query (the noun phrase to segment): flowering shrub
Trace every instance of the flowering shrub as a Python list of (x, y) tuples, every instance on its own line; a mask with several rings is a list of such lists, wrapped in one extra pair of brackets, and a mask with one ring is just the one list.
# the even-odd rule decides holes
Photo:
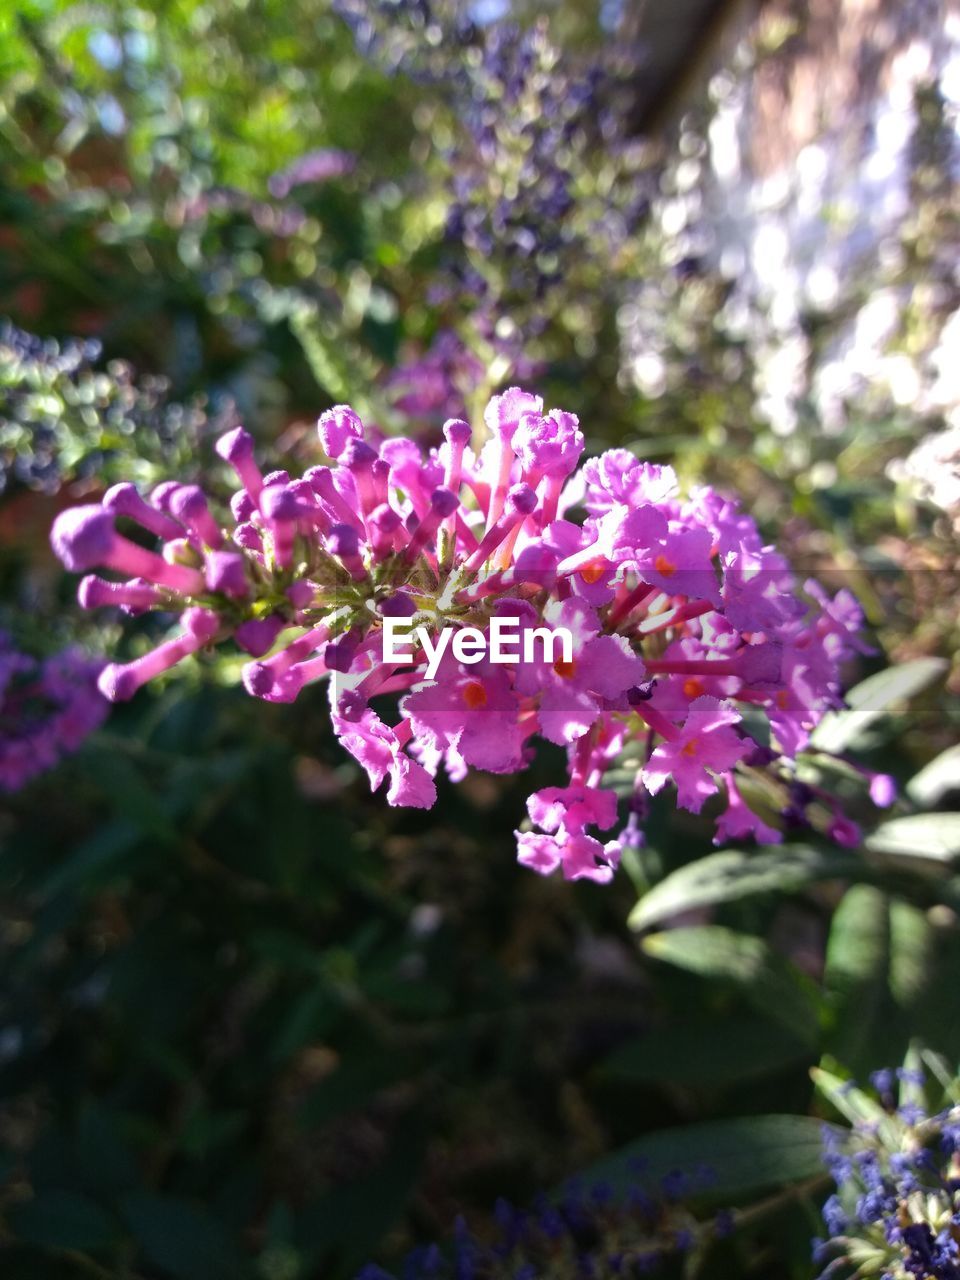
[(169, 381), (160, 377), (134, 378), (132, 367), (124, 361), (101, 362), (102, 343), (94, 339), (43, 339), (6, 321), (0, 323), (0, 491), (14, 483), (53, 494), (68, 479), (106, 474), (121, 458), (145, 477), (160, 463), (188, 466), (205, 434), (225, 427), (233, 414), (227, 405), (209, 415), (201, 399), (185, 405), (168, 400)]
[(827, 1132), (825, 1159), (837, 1189), (824, 1204), (823, 1215), (829, 1238), (815, 1242), (817, 1259), (827, 1264), (821, 1276), (881, 1276), (886, 1280), (909, 1280), (910, 1276), (933, 1280), (956, 1280), (960, 1275), (960, 1111), (955, 1084), (943, 1064), (932, 1058), (941, 1085), (948, 1086), (938, 1106), (930, 1107), (926, 1076), (915, 1054), (904, 1068), (873, 1072), (869, 1094), (824, 1072), (815, 1073), (821, 1088), (852, 1121), (852, 1130), (842, 1138), (832, 1129)]
[(530, 354), (570, 357), (570, 335), (576, 335), (578, 353), (596, 354), (600, 330), (612, 323), (615, 299), (636, 263), (634, 239), (648, 207), (651, 181), (645, 170), (646, 150), (629, 129), (642, 57), (629, 39), (575, 53), (556, 44), (545, 16), (526, 27), (510, 22), (473, 22), (462, 5), (442, 0), (336, 0), (334, 8), (349, 27), (359, 48), (373, 63), (431, 89), (431, 111), (422, 127), (430, 164), (410, 187), (409, 198), (443, 203), (443, 217), (428, 299), (483, 361), (473, 372), (481, 398), (502, 380), (486, 381), (490, 366), (501, 361), (509, 378), (520, 380)]
[(7, 636), (0, 633), (0, 792), (16, 792), (33, 778), (51, 768), (66, 754), (75, 750), (105, 719), (110, 706), (96, 688), (96, 678), (103, 664), (72, 649), (66, 649), (42, 661), (18, 650)]
[[(763, 6), (738, 41), (667, 21), (669, 4), (428, 0), (217, 0), (165, 6), (50, 0), (0, 9), (1, 272), (12, 326), (0, 333), (0, 582), (18, 648), (48, 632), (109, 650), (102, 688), (125, 703), (54, 777), (0, 798), (0, 1225), (5, 1277), (353, 1280), (367, 1262), (399, 1277), (810, 1276), (822, 1266), (942, 1269), (950, 1162), (917, 1173), (925, 1204), (897, 1180), (881, 1221), (856, 1219), (858, 1191), (848, 1182), (819, 1265), (808, 1245), (825, 1187), (820, 1116), (809, 1114), (811, 1065), (837, 1059), (862, 1078), (921, 1038), (957, 1062), (960, 860), (955, 551), (949, 523), (914, 500), (897, 467), (921, 472), (935, 502), (955, 507), (950, 441), (899, 464), (929, 428), (955, 426), (950, 337), (955, 335), (956, 28), (942, 1), (901, 6)], [(42, 663), (17, 655), (2, 700), (9, 780), (78, 740)], [(497, 630), (511, 622), (523, 641), (564, 628), (572, 646), (494, 661)], [(913, 1123), (884, 1100), (848, 1141), (892, 1162), (885, 1126)], [(90, 609), (78, 617), (45, 531), (68, 504), (55, 538)], [(70, 692), (97, 717), (107, 709), (93, 668)], [(880, 652), (860, 656), (859, 607), (838, 585), (855, 589)], [(408, 659), (387, 656), (391, 632), (407, 626)], [(814, 564), (843, 568), (824, 594)], [(678, 93), (677, 63), (701, 68)], [(563, 875), (610, 884), (573, 892)], [(241, 416), (211, 422), (229, 398)]]
[[(555, 1197), (540, 1196), (529, 1210), (519, 1210), (501, 1198), (495, 1207), (495, 1229), (490, 1240), (470, 1231), (462, 1218), (458, 1220), (452, 1246), (445, 1250), (434, 1244), (416, 1249), (405, 1258), (398, 1274), (416, 1280), (422, 1277), (454, 1277), (458, 1280), (531, 1280), (548, 1275), (554, 1280), (586, 1276), (600, 1278), (661, 1273), (663, 1263), (674, 1255), (692, 1254), (712, 1237), (721, 1238), (730, 1233), (735, 1221), (733, 1213), (723, 1209), (712, 1221), (698, 1222), (680, 1197), (701, 1191), (711, 1183), (711, 1170), (703, 1168), (692, 1178), (677, 1170), (662, 1179), (654, 1195), (636, 1179), (623, 1194), (616, 1194), (612, 1185), (601, 1181), (588, 1186), (576, 1180)], [(372, 1263), (360, 1270), (355, 1280), (395, 1280), (395, 1275)], [(633, 1173), (642, 1173), (642, 1161), (637, 1161)]]
[[(263, 476), (249, 435), (240, 427), (221, 437), (216, 448), (240, 478), (229, 524), (218, 519), (199, 486), (165, 482), (144, 499), (130, 483), (110, 488), (101, 504), (70, 508), (55, 521), (51, 542), (66, 568), (79, 573), (106, 567), (123, 580), (85, 576), (78, 591), (82, 606), (118, 605), (133, 614), (152, 609), (181, 614), (181, 632), (132, 662), (106, 666), (99, 687), (111, 700), (122, 700), (185, 657), (230, 637), (253, 658), (242, 674), (247, 692), (271, 702), (292, 702), (305, 685), (328, 675), (334, 730), (377, 788), (388, 778), (388, 804), (429, 808), (441, 764), (457, 780), (471, 768), (509, 774), (525, 767), (536, 734), (568, 750), (566, 785), (537, 791), (527, 801), (532, 830), (518, 832), (519, 860), (536, 871), (606, 882), (618, 863), (623, 841), (638, 843), (646, 796), (674, 782), (679, 806), (695, 812), (722, 791), (717, 840), (753, 836), (768, 842), (782, 838), (776, 820), (813, 821), (843, 844), (856, 844), (859, 832), (822, 796), (792, 780), (792, 762), (825, 712), (840, 705), (840, 665), (862, 645), (860, 609), (848, 591), (831, 598), (814, 581), (801, 585), (737, 503), (703, 487), (681, 498), (672, 469), (640, 462), (626, 450), (611, 450), (578, 468), (584, 443), (577, 419), (514, 387), (486, 406), (489, 440), (475, 453), (466, 421), (448, 420), (442, 447), (425, 452), (407, 439), (368, 444), (359, 416), (343, 405), (322, 415), (318, 432), (333, 466), (315, 466), (295, 481), (283, 470)], [(516, 617), (521, 633), (544, 624), (571, 633), (571, 657), (463, 662), (446, 649), (432, 678), (426, 678), (422, 650), (410, 667), (385, 659), (383, 619), (404, 617), (436, 636), (446, 627), (474, 627), (486, 634), (494, 617)], [(631, 816), (621, 838), (601, 842), (589, 829), (607, 832), (616, 824), (617, 794), (601, 786), (604, 773), (627, 745), (638, 755)], [(160, 541), (161, 552), (149, 550), (117, 531), (119, 517)], [(390, 724), (375, 708), (387, 694), (400, 694), (400, 720)]]

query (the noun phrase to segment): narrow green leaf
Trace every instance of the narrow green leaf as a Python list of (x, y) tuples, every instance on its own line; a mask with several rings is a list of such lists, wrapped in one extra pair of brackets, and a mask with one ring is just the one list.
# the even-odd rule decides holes
[(918, 1051), (921, 1062), (921, 1068), (926, 1070), (940, 1084), (944, 1091), (945, 1098), (955, 1105), (960, 1099), (960, 1085), (951, 1061), (940, 1054), (926, 1048), (922, 1048)]
[(814, 1176), (822, 1171), (823, 1123), (815, 1118), (790, 1115), (768, 1115), (715, 1121), (655, 1132), (642, 1138), (582, 1171), (585, 1183), (607, 1182), (621, 1195), (638, 1183), (654, 1191), (665, 1176), (678, 1172), (687, 1173), (696, 1185), (698, 1173), (705, 1174), (703, 1189), (708, 1197), (727, 1200)]
[(142, 840), (142, 835), (134, 824), (124, 818), (103, 823), (90, 837), (74, 847), (40, 882), (44, 893), (51, 896), (81, 886), (87, 892), (93, 891), (118, 873), (119, 864), (133, 852)]
[(755, 852), (725, 850), (687, 864), (663, 879), (638, 901), (629, 918), (629, 926), (637, 932), (683, 911), (771, 892), (794, 893), (815, 881), (835, 878), (853, 878), (871, 874), (870, 869), (849, 852), (838, 849), (823, 850), (806, 846), (761, 848)]
[(919, 771), (906, 785), (906, 793), (913, 802), (921, 807), (927, 808), (940, 802), (945, 795), (954, 790), (960, 790), (960, 743), (942, 752)]
[(883, 1126), (888, 1124), (890, 1118), (879, 1104), (850, 1080), (846, 1080), (825, 1068), (818, 1067), (811, 1070), (811, 1077), (818, 1091), (842, 1115), (852, 1124), (861, 1124)]
[(829, 1019), (826, 1035), (827, 1049), (847, 1067), (859, 1076), (901, 1058), (925, 1011), (929, 978), (935, 967), (933, 931), (922, 911), (871, 886), (859, 885), (850, 888), (835, 912), (827, 948), (824, 982)]
[(835, 753), (842, 752), (872, 724), (898, 703), (914, 696), (946, 672), (949, 665), (945, 659), (925, 657), (890, 668), (869, 677), (847, 693), (847, 709), (828, 713), (818, 725), (811, 738), (811, 745), (820, 750)]
[(890, 990), (898, 1006), (909, 1013), (917, 1008), (926, 995), (930, 976), (935, 965), (934, 932), (924, 911), (905, 901), (895, 898), (890, 902)]
[(93, 780), (100, 786), (112, 807), (116, 817), (137, 827), (142, 834), (174, 846), (178, 839), (177, 830), (165, 805), (165, 799), (155, 786), (150, 784), (141, 769), (132, 759), (117, 752), (96, 751), (89, 747), (85, 755)]
[(648, 1083), (665, 1082), (674, 1085), (717, 1089), (729, 1084), (770, 1074), (805, 1059), (810, 1060), (810, 1050), (796, 1034), (756, 1014), (733, 1014), (722, 1018), (694, 1018), (653, 1027), (646, 1033), (623, 1044), (603, 1062), (599, 1070), (604, 1078)]
[(904, 1069), (899, 1086), (898, 1106), (902, 1108), (906, 1106), (914, 1105), (926, 1108), (928, 1104), (924, 1080), (925, 1074), (922, 1047), (914, 1041), (909, 1047), (903, 1062)]
[(855, 885), (849, 889), (835, 911), (827, 947), (823, 986), (831, 1016), (827, 1032), (827, 1048), (838, 1060), (855, 1069), (859, 1067), (864, 1057), (871, 1058), (868, 1044), (878, 1022), (884, 1019), (888, 994), (888, 969), (890, 940), (888, 898), (875, 886)]
[(881, 824), (865, 841), (866, 848), (872, 852), (905, 861), (907, 865), (915, 867), (916, 862), (948, 863), (960, 856), (960, 813), (942, 813), (918, 814), (895, 818)]
[(819, 1015), (811, 984), (805, 984), (801, 975), (772, 951), (762, 939), (738, 933), (719, 926), (699, 926), (672, 930), (647, 936), (643, 942), (643, 949), (654, 958), (716, 981), (724, 981), (736, 986), (755, 1007), (794, 1032), (807, 1043), (815, 1045), (819, 1038)]

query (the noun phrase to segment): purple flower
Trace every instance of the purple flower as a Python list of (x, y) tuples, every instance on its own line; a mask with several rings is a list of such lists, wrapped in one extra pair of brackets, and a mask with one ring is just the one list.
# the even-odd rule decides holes
[(410, 721), (418, 737), (441, 751), (454, 748), (467, 765), (498, 773), (512, 772), (520, 766), (523, 735), (518, 716), (519, 701), (505, 669), (485, 662), (475, 666), (464, 666), (448, 654), (442, 663), (435, 682), (425, 684), (404, 698), (400, 709)]
[(515, 387), (511, 387), (503, 393), (492, 398), (484, 413), (484, 422), (495, 440), (501, 440), (511, 445), (521, 421), (525, 415), (540, 416), (543, 410), (543, 402), (541, 398)]
[[(879, 1274), (914, 1276), (927, 1280), (960, 1280), (960, 1254), (955, 1237), (957, 1214), (954, 1144), (946, 1137), (958, 1123), (958, 1109), (952, 1100), (956, 1085), (946, 1091), (947, 1104), (940, 1112), (928, 1105), (926, 1076), (912, 1067), (874, 1071), (869, 1079), (889, 1117), (877, 1124), (868, 1098), (862, 1094), (853, 1104), (853, 1128), (844, 1135), (831, 1128), (825, 1133), (824, 1162), (836, 1182), (837, 1194), (828, 1197), (822, 1212), (829, 1239), (818, 1243), (818, 1261), (833, 1260), (825, 1275), (855, 1253), (870, 1255)], [(913, 1087), (915, 1099), (893, 1111), (893, 1096), (898, 1080)], [(856, 1096), (860, 1093), (851, 1082), (842, 1091)], [(937, 1135), (941, 1139), (939, 1152), (934, 1148)]]
[(677, 786), (677, 803), (695, 813), (700, 811), (705, 800), (718, 791), (715, 775), (727, 773), (749, 750), (748, 742), (732, 727), (740, 721), (740, 715), (731, 705), (704, 694), (693, 701), (683, 726), (673, 739), (660, 743), (640, 775), (648, 789), (655, 795), (670, 780)]
[[(840, 704), (840, 664), (860, 650), (858, 605), (843, 592), (831, 598), (809, 583), (802, 593), (787, 564), (735, 502), (702, 488), (683, 501), (673, 471), (614, 449), (577, 468), (584, 442), (577, 419), (514, 386), (489, 401), (484, 417), (492, 438), (476, 452), (465, 420), (448, 419), (439, 449), (425, 450), (410, 438), (368, 442), (357, 413), (343, 404), (321, 415), (318, 432), (331, 465), (312, 467), (299, 479), (282, 470), (262, 475), (249, 434), (236, 427), (216, 445), (240, 485), (228, 505), (213, 501), (198, 485), (162, 484), (144, 498), (130, 485), (114, 486), (102, 504), (77, 507), (56, 518), (53, 548), (72, 572), (102, 569), (113, 578), (87, 574), (79, 586), (82, 605), (179, 614), (181, 628), (134, 662), (106, 666), (99, 685), (110, 699), (129, 698), (144, 684), (206, 647), (232, 643), (251, 656), (242, 684), (253, 697), (291, 703), (310, 682), (330, 680), (334, 728), (376, 788), (388, 781), (388, 804), (428, 807), (435, 799), (434, 776), (442, 765), (454, 780), (475, 769), (508, 774), (526, 768), (537, 736), (568, 748), (566, 784), (531, 796), (531, 830), (518, 835), (519, 860), (535, 870), (606, 882), (619, 861), (621, 842), (597, 839), (617, 821), (603, 776), (631, 744), (637, 764), (635, 797), (675, 784), (678, 804), (695, 812), (723, 786), (716, 839), (777, 841), (782, 833), (751, 810), (744, 769), (765, 777), (764, 793), (781, 797), (785, 823), (828, 811), (831, 833), (841, 845), (859, 841), (859, 833), (828, 797), (801, 794), (791, 763), (825, 713)], [(486, 653), (496, 622), (518, 619), (518, 649), (496, 662)], [(384, 634), (404, 618), (418, 631), (405, 656), (387, 652)], [(744, 709), (770, 725), (771, 745), (760, 748), (744, 730)], [(119, 534), (115, 519), (133, 519), (157, 544), (153, 550)], [(636, 804), (622, 838), (635, 848), (643, 843), (644, 804)], [(455, 654), (448, 644), (457, 630), (483, 650)], [(881, 802), (893, 792), (880, 775), (871, 790)]]
[(283, 169), (272, 175), (269, 181), (270, 194), (279, 199), (285, 198), (294, 187), (306, 184), (320, 184), (350, 173), (355, 166), (356, 158), (351, 153), (333, 148), (321, 148), (305, 154)]
[(600, 716), (606, 702), (618, 699), (645, 677), (644, 665), (622, 637), (599, 634), (599, 623), (595, 611), (583, 602), (574, 598), (563, 602), (546, 614), (551, 626), (565, 628), (573, 638), (572, 658), (519, 664), (515, 685), (520, 693), (540, 693), (538, 717), (541, 731), (548, 740), (566, 746), (587, 732)]
[(520, 417), (512, 442), (519, 461), (528, 475), (565, 478), (574, 471), (584, 448), (584, 438), (579, 429), (579, 421), (575, 415), (553, 410), (545, 416), (539, 413), (525, 413)]
[(334, 727), (342, 744), (366, 771), (372, 789), (376, 790), (389, 774), (390, 780), (387, 796), (389, 805), (422, 808), (431, 808), (436, 798), (435, 785), (424, 769), (402, 751), (398, 736), (368, 707), (358, 719), (345, 719), (334, 710), (331, 717)]
[(726, 787), (728, 800), (726, 809), (718, 817), (714, 844), (720, 844), (728, 841), (738, 842), (748, 838), (763, 844), (771, 844), (780, 843), (783, 838), (782, 832), (766, 823), (747, 805), (735, 783), (733, 774), (727, 774), (724, 779)]
[(355, 439), (362, 440), (364, 433), (362, 422), (349, 406), (338, 405), (322, 414), (318, 421), (318, 431), (323, 448), (330, 458), (340, 458), (350, 440)]
[(86, 656), (76, 649), (66, 649), (45, 659), (39, 659), (16, 649), (8, 637), (0, 632), (0, 792), (16, 792), (38, 775), (54, 767), (65, 755), (75, 750), (104, 721), (110, 706), (97, 690), (97, 677), (103, 664)]
[(592, 516), (601, 516), (618, 506), (631, 508), (647, 505), (660, 507), (674, 497), (678, 490), (677, 477), (672, 467), (653, 464), (639, 460), (626, 449), (612, 449), (599, 456), (586, 462), (583, 469), (586, 483), (585, 505)]

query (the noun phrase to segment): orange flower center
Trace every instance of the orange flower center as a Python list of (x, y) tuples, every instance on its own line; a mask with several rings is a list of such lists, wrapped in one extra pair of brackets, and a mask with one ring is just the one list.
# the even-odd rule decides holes
[(654, 564), (655, 569), (663, 576), (668, 578), (673, 576), (676, 571), (676, 565), (665, 554), (661, 553), (656, 556)]
[(685, 756), (692, 757), (697, 754), (699, 743), (697, 738), (693, 738), (682, 747), (682, 752)]
[(598, 561), (581, 569), (580, 576), (586, 584), (591, 585), (595, 583), (601, 579), (607, 571), (607, 566), (602, 562)]
[(570, 679), (575, 673), (576, 669), (576, 665), (575, 661), (566, 661), (559, 659), (553, 663), (553, 668), (557, 675), (564, 679)]
[(475, 710), (484, 707), (488, 701), (486, 689), (480, 681), (470, 681), (462, 688), (462, 699), (468, 709)]
[(775, 697), (775, 702), (780, 710), (787, 710), (790, 702), (789, 690), (783, 689), (778, 691)]
[(693, 700), (700, 696), (704, 693), (704, 685), (702, 680), (698, 677), (689, 677), (683, 681), (682, 689), (684, 695), (688, 700)]

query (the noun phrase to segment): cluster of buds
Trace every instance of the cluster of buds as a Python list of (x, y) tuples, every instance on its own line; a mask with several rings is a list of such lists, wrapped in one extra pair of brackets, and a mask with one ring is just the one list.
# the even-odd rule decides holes
[[(822, 1208), (828, 1238), (815, 1240), (815, 1258), (826, 1266), (819, 1277), (876, 1277), (886, 1280), (960, 1280), (960, 1110), (957, 1080), (940, 1059), (924, 1054), (935, 1074), (931, 1080), (916, 1060), (899, 1069), (874, 1072), (869, 1091), (821, 1072), (814, 1073), (820, 1088), (853, 1123), (849, 1132), (827, 1129), (825, 1160), (837, 1188)], [(944, 1094), (938, 1106), (930, 1106), (931, 1087), (940, 1085)]]
[[(180, 613), (180, 633), (131, 663), (107, 665), (99, 683), (108, 698), (121, 700), (186, 656), (231, 638), (252, 657), (242, 677), (249, 694), (273, 702), (292, 702), (306, 684), (328, 676), (333, 726), (342, 742), (393, 805), (431, 807), (441, 766), (456, 781), (472, 768), (508, 774), (526, 767), (537, 735), (568, 749), (567, 785), (537, 791), (528, 800), (531, 829), (518, 833), (520, 862), (540, 872), (609, 881), (625, 841), (638, 844), (647, 796), (673, 783), (679, 805), (694, 812), (718, 796), (717, 840), (748, 837), (777, 842), (784, 826), (806, 820), (852, 844), (858, 835), (828, 797), (797, 781), (793, 762), (824, 713), (840, 704), (840, 664), (861, 646), (861, 610), (846, 590), (831, 598), (813, 581), (801, 586), (736, 502), (704, 487), (681, 498), (674, 472), (616, 448), (579, 466), (584, 443), (575, 415), (544, 409), (541, 398), (513, 387), (490, 401), (484, 415), (490, 438), (475, 452), (466, 421), (447, 421), (442, 446), (426, 451), (406, 438), (369, 444), (357, 413), (342, 405), (321, 416), (318, 433), (329, 461), (292, 480), (286, 472), (261, 473), (250, 436), (239, 427), (219, 439), (217, 450), (239, 477), (229, 522), (196, 485), (162, 484), (144, 498), (130, 483), (113, 486), (100, 504), (66, 510), (53, 525), (52, 544), (68, 570), (111, 570), (120, 581), (88, 574), (78, 589), (81, 605)], [(496, 663), (482, 642), (497, 618), (509, 618), (520, 634), (562, 631), (570, 645), (559, 654), (523, 643), (514, 661)], [(601, 785), (605, 774), (624, 752), (638, 761), (630, 817), (619, 839), (600, 840), (617, 822), (617, 795)], [(384, 642), (400, 618), (422, 639), (404, 661)], [(153, 551), (116, 528), (122, 519), (161, 544)], [(468, 630), (480, 645), (442, 644), (446, 629)]]

